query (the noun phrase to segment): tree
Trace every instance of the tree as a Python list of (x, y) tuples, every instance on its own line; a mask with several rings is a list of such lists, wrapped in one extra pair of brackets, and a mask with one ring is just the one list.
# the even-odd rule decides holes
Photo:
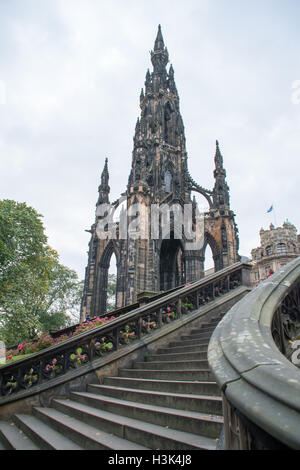
[(50, 273), (49, 285), (49, 289), (45, 297), (45, 301), (43, 308), (39, 314), (39, 320), (42, 326), (43, 331), (48, 331), (58, 329), (63, 326), (79, 322), (80, 310), (80, 306), (83, 293), (83, 289), (84, 281), (79, 281), (76, 272), (56, 262)]
[(30, 339), (40, 327), (37, 310), (48, 290), (49, 272), (59, 255), (47, 245), (47, 238), (44, 233), (44, 228), (39, 214), (32, 208), (23, 203), (19, 203), (9, 200), (0, 201), (0, 307), (2, 312), (1, 321), (2, 330), (1, 334), (8, 343), (14, 343), (23, 338)]
[(107, 295), (107, 312), (109, 312), (115, 310), (116, 306), (116, 284), (117, 278), (115, 274), (109, 274), (108, 276)]
[(20, 203), (10, 200), (0, 201), (0, 272), (2, 283), (7, 281), (13, 273), (17, 272), (23, 265), (34, 265), (39, 257), (44, 255), (47, 248), (47, 238), (44, 233), (44, 228), (41, 219), (41, 215), (36, 212), (33, 208), (29, 207), (24, 203)]
[(21, 341), (32, 339), (37, 333), (45, 331), (49, 328), (58, 328), (67, 324), (71, 321), (66, 309), (74, 309), (77, 301), (78, 304), (81, 287), (75, 272), (61, 265), (57, 252), (48, 245), (41, 217), (35, 210), (25, 204), (3, 199), (0, 203), (0, 337), (9, 345), (15, 344)]

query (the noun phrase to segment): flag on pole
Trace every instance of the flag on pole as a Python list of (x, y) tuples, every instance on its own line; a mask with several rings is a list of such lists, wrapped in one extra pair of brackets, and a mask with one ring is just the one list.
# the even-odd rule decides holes
[(271, 213), (269, 212), (273, 211), (273, 205), (268, 209), (267, 213)]

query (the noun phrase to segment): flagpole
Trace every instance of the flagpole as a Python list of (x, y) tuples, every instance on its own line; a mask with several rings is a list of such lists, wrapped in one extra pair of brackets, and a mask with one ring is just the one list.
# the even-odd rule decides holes
[(273, 206), (274, 217), (275, 227), (277, 227), (277, 224), (275, 212), (274, 205)]
[(274, 204), (273, 202), (270, 208), (267, 212), (268, 213), (273, 212), (274, 214), (274, 222), (276, 227), (277, 225), (276, 217), (275, 213)]

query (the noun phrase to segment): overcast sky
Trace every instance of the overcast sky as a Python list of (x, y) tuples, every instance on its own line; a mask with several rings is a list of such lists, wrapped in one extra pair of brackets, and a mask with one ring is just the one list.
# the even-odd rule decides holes
[[(116, 200), (126, 187), (130, 170), (134, 130), (139, 111), (139, 97), (147, 69), (151, 64), (149, 52), (153, 47), (159, 22), (173, 64), (187, 140), (188, 164), (191, 175), (199, 184), (209, 189), (213, 187), (215, 140), (219, 140), (231, 193), (231, 208), (235, 211), (240, 234), (240, 255), (249, 256), (252, 248), (259, 246), (259, 231), (261, 227), (268, 228), (271, 222), (280, 226), (287, 217), (299, 230), (300, 224), (299, 198), (300, 140), (300, 27), (300, 0), (73, 0), (0, 0), (0, 199), (12, 199), (29, 204), (42, 214), (50, 245), (58, 251), (62, 263), (76, 270), (81, 279), (84, 275), (90, 234), (84, 231), (93, 224), (101, 172), (107, 156), (109, 160), (111, 200)], [(273, 203), (276, 213), (265, 213)]]

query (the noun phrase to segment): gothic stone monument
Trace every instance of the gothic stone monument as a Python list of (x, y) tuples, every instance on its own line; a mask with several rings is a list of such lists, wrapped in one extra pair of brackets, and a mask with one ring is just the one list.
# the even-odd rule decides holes
[[(151, 58), (153, 69), (152, 73), (148, 70), (146, 75), (145, 86), (140, 95), (141, 114), (136, 124), (132, 160), (132, 166), (126, 191), (122, 195), (123, 204), (116, 227), (115, 236), (106, 238), (99, 236), (98, 225), (107, 213), (98, 210), (109, 204), (109, 180), (108, 163), (106, 159), (99, 189), (99, 196), (96, 206), (96, 219), (90, 230), (91, 236), (82, 305), (81, 318), (105, 313), (106, 305), (108, 274), (111, 256), (115, 253), (117, 265), (116, 307), (120, 307), (135, 302), (139, 294), (146, 292), (160, 292), (204, 277), (204, 261), (207, 244), (211, 247), (216, 271), (239, 261), (238, 248), (238, 231), (229, 201), (229, 188), (226, 182), (226, 175), (218, 141), (216, 145), (214, 178), (215, 184), (212, 190), (205, 189), (194, 181), (188, 172), (184, 127), (179, 106), (179, 97), (174, 78), (174, 71), (172, 65), (167, 69), (169, 55), (159, 26)], [(150, 223), (154, 216), (153, 207), (160, 209), (167, 206), (192, 207), (192, 227), (195, 227), (197, 207), (196, 199), (190, 195), (194, 190), (206, 198), (210, 209), (202, 217), (203, 244), (199, 247), (192, 249), (186, 235), (176, 223), (177, 217), (174, 210), (170, 212), (169, 237), (164, 234), (163, 219), (162, 214), (158, 215), (158, 226), (153, 237)], [(151, 221), (143, 236), (131, 238), (130, 231), (124, 236), (124, 229), (129, 227), (137, 213), (133, 208), (142, 206), (144, 216), (139, 219)], [(120, 200), (110, 205), (113, 209), (118, 207)]]

